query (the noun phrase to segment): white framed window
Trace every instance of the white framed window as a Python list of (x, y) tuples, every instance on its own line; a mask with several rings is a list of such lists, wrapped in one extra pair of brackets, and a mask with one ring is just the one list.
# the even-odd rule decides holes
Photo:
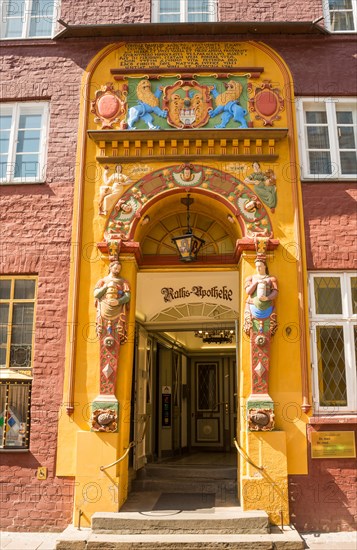
[(357, 273), (353, 274), (334, 272), (320, 272), (309, 274), (311, 336), (313, 375), (313, 394), (315, 413), (324, 413), (330, 413), (357, 412), (356, 378), (357, 340)]
[(161, 23), (178, 22), (203, 22), (216, 21), (217, 17), (216, 4), (216, 0), (152, 0), (152, 21)]
[(326, 28), (330, 31), (335, 33), (341, 32), (345, 33), (348, 32), (357, 32), (357, 5), (356, 0), (323, 0), (323, 6)]
[(45, 180), (45, 164), (47, 144), (49, 106), (48, 102), (21, 102), (17, 103), (1, 103), (0, 108), (0, 183), (22, 183), (41, 182)]
[(52, 38), (56, 22), (59, 18), (59, 8), (60, 0), (4, 0), (1, 4), (1, 39)]
[(302, 179), (322, 180), (327, 179), (354, 179), (357, 174), (357, 105), (355, 101), (349, 98), (299, 98), (296, 104), (299, 129), (299, 140), (301, 164), (301, 173)]

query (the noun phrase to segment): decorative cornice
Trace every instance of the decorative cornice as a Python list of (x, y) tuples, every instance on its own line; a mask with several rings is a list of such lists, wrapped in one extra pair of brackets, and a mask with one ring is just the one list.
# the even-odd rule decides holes
[(269, 162), (278, 159), (277, 143), (286, 137), (289, 130), (285, 128), (263, 129), (248, 128), (240, 130), (223, 130), (222, 133), (216, 129), (208, 130), (166, 130), (162, 131), (142, 130), (136, 131), (114, 130), (88, 130), (88, 136), (97, 144), (97, 153), (96, 158), (99, 163), (115, 163), (119, 161), (138, 159), (142, 161), (156, 160), (173, 161), (181, 161), (189, 158), (193, 159), (196, 157), (217, 158), (221, 160)]

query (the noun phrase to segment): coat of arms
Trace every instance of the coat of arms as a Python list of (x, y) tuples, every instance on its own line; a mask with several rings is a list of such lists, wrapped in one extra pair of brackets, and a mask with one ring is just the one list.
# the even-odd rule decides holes
[(194, 80), (188, 81), (179, 80), (173, 84), (165, 87), (163, 97), (163, 109), (168, 110), (167, 122), (172, 126), (176, 128), (198, 128), (204, 126), (207, 122), (209, 118), (209, 110), (212, 110), (212, 100), (210, 94), (211, 86), (201, 85)]

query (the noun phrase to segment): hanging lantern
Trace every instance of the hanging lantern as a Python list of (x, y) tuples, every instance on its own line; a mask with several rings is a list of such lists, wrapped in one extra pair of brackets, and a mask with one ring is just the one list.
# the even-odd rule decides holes
[(185, 234), (172, 238), (172, 242), (174, 243), (178, 251), (180, 260), (184, 262), (189, 262), (196, 261), (198, 253), (205, 242), (204, 240), (194, 235), (190, 226), (190, 206), (194, 201), (194, 199), (190, 198), (190, 194), (188, 193), (186, 198), (181, 199), (181, 203), (185, 205), (187, 209), (187, 229)]

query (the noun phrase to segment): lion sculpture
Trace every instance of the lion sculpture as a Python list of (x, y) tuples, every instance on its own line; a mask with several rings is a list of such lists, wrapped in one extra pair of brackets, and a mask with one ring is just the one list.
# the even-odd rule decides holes
[(242, 92), (242, 85), (238, 82), (232, 80), (224, 84), (226, 91), (219, 93), (215, 85), (211, 90), (211, 95), (215, 98), (216, 108), (209, 112), (210, 117), (212, 118), (222, 113), (221, 123), (215, 126), (215, 128), (225, 128), (229, 121), (233, 118), (234, 121), (240, 123), (240, 128), (248, 128), (247, 123), (244, 117), (247, 115), (247, 111), (239, 103), (239, 98)]
[(127, 125), (129, 130), (136, 130), (134, 124), (141, 119), (145, 122), (149, 129), (160, 129), (160, 127), (154, 124), (154, 120), (151, 114), (152, 112), (163, 118), (167, 118), (167, 111), (162, 110), (159, 106), (159, 98), (162, 93), (162, 89), (158, 87), (154, 94), (151, 89), (151, 83), (147, 80), (141, 80), (137, 86), (136, 91), (138, 101), (137, 105), (132, 106), (129, 110), (128, 113)]

